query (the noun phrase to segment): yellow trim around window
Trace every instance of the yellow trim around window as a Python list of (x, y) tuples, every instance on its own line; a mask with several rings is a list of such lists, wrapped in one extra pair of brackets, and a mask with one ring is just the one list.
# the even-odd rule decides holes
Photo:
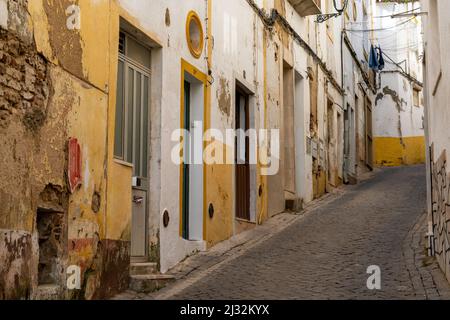
[[(201, 57), (204, 46), (204, 33), (202, 24), (200, 19), (197, 13), (191, 10), (188, 14), (186, 22), (186, 38), (188, 45), (190, 51), (193, 56), (197, 59)], [(200, 38), (199, 40), (200, 42), (198, 47), (194, 47), (193, 43), (192, 42), (190, 31), (190, 26), (191, 22), (193, 22), (198, 26), (200, 34)]]

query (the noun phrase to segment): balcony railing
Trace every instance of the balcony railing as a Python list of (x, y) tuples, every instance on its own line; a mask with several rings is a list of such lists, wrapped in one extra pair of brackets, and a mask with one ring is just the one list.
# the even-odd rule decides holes
[(300, 16), (302, 16), (317, 15), (322, 13), (321, 10), (320, 0), (288, 0)]

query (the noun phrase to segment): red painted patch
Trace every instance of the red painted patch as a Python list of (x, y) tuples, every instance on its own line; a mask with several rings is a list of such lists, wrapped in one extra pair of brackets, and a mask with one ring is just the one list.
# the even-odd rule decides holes
[(83, 238), (81, 239), (70, 239), (69, 242), (71, 244), (70, 249), (70, 251), (80, 251), (86, 248), (87, 247), (92, 247), (94, 242), (94, 239), (92, 238)]
[(77, 139), (72, 138), (69, 140), (68, 147), (69, 156), (68, 167), (68, 176), (70, 192), (73, 193), (81, 184), (81, 148), (79, 144)]

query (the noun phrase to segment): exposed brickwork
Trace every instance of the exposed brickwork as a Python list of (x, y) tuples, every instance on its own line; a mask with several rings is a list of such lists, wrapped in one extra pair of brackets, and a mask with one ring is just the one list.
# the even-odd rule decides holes
[(10, 122), (12, 117), (20, 117), (26, 128), (32, 132), (36, 132), (43, 124), (47, 115), (46, 108), (49, 96), (50, 85), (47, 72), (47, 62), (38, 54), (33, 46), (24, 44), (17, 36), (12, 33), (0, 29), (0, 128), (7, 128)]
[[(60, 195), (64, 194), (64, 187), (36, 182), (39, 171), (34, 169), (39, 159), (32, 161), (32, 155), (36, 155), (43, 140), (39, 132), (47, 118), (47, 110), (52, 88), (49, 73), (49, 64), (38, 52), (34, 43), (27, 7), (28, 0), (8, 0), (8, 29), (0, 28), (0, 154), (2, 160), (0, 188), (0, 252), (0, 261), (8, 261), (0, 266), (0, 297), (12, 299), (30, 298), (39, 281), (49, 283), (52, 277), (58, 278), (62, 272), (61, 267), (63, 255), (54, 253), (52, 248), (63, 248), (64, 244), (59, 242), (66, 236), (63, 222), (58, 228), (48, 227), (53, 220), (50, 211), (64, 212), (67, 202), (62, 203), (62, 199), (52, 199), (46, 187), (57, 188)], [(47, 256), (39, 266), (49, 271), (41, 274), (40, 280), (37, 272), (39, 264), (39, 243), (38, 226), (42, 233), (50, 233), (45, 235), (52, 244), (41, 253), (41, 257)], [(40, 226), (35, 225), (38, 207), (49, 213), (49, 219), (42, 220)], [(45, 266), (47, 257), (54, 257), (51, 263)], [(64, 152), (60, 161), (65, 162)]]

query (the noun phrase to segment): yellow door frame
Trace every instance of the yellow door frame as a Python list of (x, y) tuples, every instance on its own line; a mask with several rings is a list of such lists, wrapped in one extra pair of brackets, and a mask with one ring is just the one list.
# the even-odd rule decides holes
[[(185, 94), (184, 89), (185, 73), (188, 73), (203, 84), (204, 93), (203, 130), (203, 135), (209, 128), (209, 117), (210, 113), (209, 94), (207, 94), (209, 89), (207, 75), (185, 60), (181, 58), (181, 75), (180, 98), (180, 129), (184, 129), (184, 112)], [(183, 185), (184, 181), (183, 172), (183, 165), (180, 163), (179, 200), (179, 217), (180, 215), (179, 232), (181, 238), (183, 235), (182, 227), (183, 217), (182, 209), (183, 207)], [(203, 163), (203, 240), (206, 240), (206, 208), (207, 199), (206, 186), (207, 180), (206, 173), (207, 175), (206, 165)], [(184, 136), (180, 136), (180, 143), (184, 142)], [(206, 142), (203, 140), (203, 151), (206, 147)]]

